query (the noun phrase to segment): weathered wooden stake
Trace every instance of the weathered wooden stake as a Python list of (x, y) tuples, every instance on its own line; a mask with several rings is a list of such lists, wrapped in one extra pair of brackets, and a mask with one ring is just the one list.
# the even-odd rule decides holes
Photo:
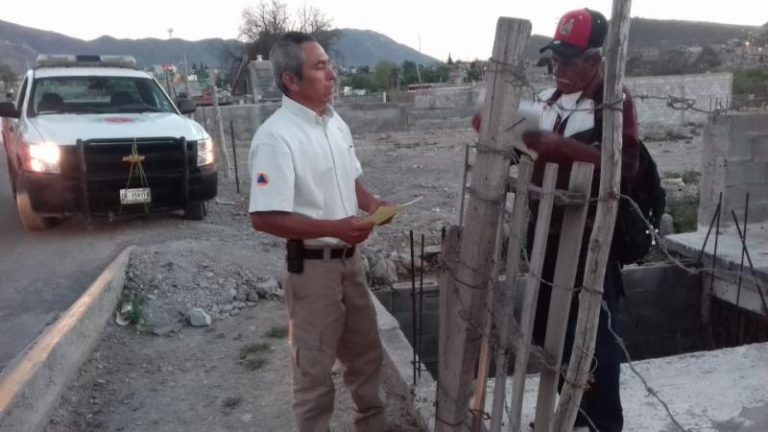
[[(439, 279), (440, 294), (439, 299), (438, 324), (439, 328), (438, 337), (438, 356), (440, 363), (445, 358), (448, 347), (448, 323), (456, 318), (449, 315), (449, 306), (456, 302), (455, 280), (452, 273), (454, 268), (458, 265), (462, 228), (454, 225), (449, 227), (443, 240), (441, 258), (442, 256), (442, 267)], [(437, 381), (437, 406), (436, 413), (440, 412), (440, 403), (454, 404), (450, 394), (442, 389), (447, 388), (452, 388), (456, 386), (456, 376), (440, 368)], [(446, 420), (440, 418), (438, 413), (436, 425)]]
[[(607, 262), (612, 240), (619, 200), (622, 156), (622, 111), (615, 105), (603, 110), (603, 132), (601, 150), (600, 191), (595, 222), (590, 239), (582, 290), (579, 296), (579, 310), (571, 359), (556, 413), (555, 431), (571, 431), (574, 424), (592, 361), (602, 301), (603, 285)], [(614, 0), (610, 27), (607, 39), (606, 72), (603, 101), (607, 104), (623, 99), (623, 79), (629, 33), (631, 0)]]
[[(474, 395), (472, 399), (471, 413), (473, 418), (471, 432), (482, 432), (483, 428), (487, 381), (489, 371), (492, 348), (491, 334), (493, 330), (493, 319), (487, 319), (483, 333), (476, 377)], [(486, 302), (488, 312), (494, 309), (496, 287), (499, 278), (501, 247), (501, 240), (503, 236), (503, 230), (502, 228), (504, 211), (500, 215), (499, 227), (496, 238), (494, 257), (490, 276)]]
[(512, 317), (512, 294), (520, 272), (521, 255), (511, 251), (519, 251), (524, 247), (528, 227), (529, 211), (528, 203), (530, 182), (533, 170), (533, 162), (525, 156), (518, 165), (517, 187), (515, 191), (515, 197), (510, 226), (510, 236), (508, 242), (507, 255), (506, 278), (503, 288), (498, 292), (496, 313), (497, 321), (497, 348), (495, 357), (496, 363), (494, 394), (490, 427), (490, 432), (500, 432), (503, 419), (505, 414), (504, 403), (509, 354), (513, 345), (509, 343), (510, 339), (510, 328)]
[[(560, 240), (558, 245), (555, 271), (553, 281), (554, 287), (573, 287), (578, 267), (585, 223), (589, 205), (588, 198), (590, 194), (594, 165), (577, 162), (572, 167), (568, 191), (582, 193), (585, 198), (583, 206), (570, 206), (565, 208), (562, 224)], [(552, 288), (544, 347), (547, 353), (554, 358), (557, 369), (543, 369), (540, 376), (540, 384), (536, 407), (535, 428), (536, 432), (547, 432), (551, 430), (556, 391), (560, 375), (559, 371), (573, 294), (571, 291)]]
[(487, 96), (482, 114), (483, 122), (481, 128), (477, 159), (472, 175), (472, 188), (468, 202), (465, 226), (461, 242), (459, 263), (452, 270), (457, 300), (447, 305), (448, 315), (444, 328), (447, 332), (445, 340), (445, 350), (440, 353), (438, 399), (436, 432), (460, 431), (467, 418), (468, 406), (482, 332), (488, 315), (485, 310), (488, 283), (499, 220), (506, 198), (506, 188), (513, 143), (514, 125), (518, 118), (517, 109), (523, 86), (525, 52), (531, 29), (530, 21), (500, 17), (498, 22), (493, 54), (494, 65), (487, 79)]
[(219, 173), (222, 173), (223, 177), (228, 179), (230, 176), (231, 163), (227, 151), (225, 143), (224, 127), (218, 102), (216, 82), (216, 71), (214, 71), (212, 75), (210, 88), (212, 93), (212, 97), (214, 116), (214, 126), (216, 135), (215, 144), (219, 151), (221, 157)]
[(542, 184), (543, 194), (538, 207), (533, 246), (531, 251), (528, 275), (525, 286), (520, 328), (522, 339), (517, 343), (516, 350), (511, 403), (509, 431), (520, 431), (523, 400), (531, 342), (540, 284), (540, 277), (543, 268), (550, 228), (550, 223), (558, 174), (558, 164), (547, 163), (545, 167), (544, 176)]

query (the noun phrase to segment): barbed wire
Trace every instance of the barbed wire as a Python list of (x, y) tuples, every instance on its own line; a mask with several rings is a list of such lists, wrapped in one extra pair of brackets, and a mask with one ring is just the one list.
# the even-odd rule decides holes
[[(487, 290), (498, 274), (480, 274), (458, 258), (453, 263), (445, 261), (442, 256), (437, 267), (451, 279), (452, 293), (457, 302), (456, 314), (467, 326), (466, 333), (477, 335), (467, 340), (474, 342), (486, 337), (490, 346), (508, 356), (523, 337), (514, 314), (499, 316), (496, 304), (491, 304), (484, 297), (482, 309), (491, 325), (486, 327), (486, 321), (481, 317), (476, 323), (464, 301), (461, 290), (468, 289), (474, 291)], [(614, 194), (607, 197), (594, 197), (586, 201), (590, 206), (601, 200), (626, 200), (633, 212), (640, 216), (655, 244), (669, 263), (691, 275), (704, 274), (739, 276), (744, 280), (752, 280), (763, 297), (757, 276), (738, 271), (704, 266), (700, 261), (689, 266), (668, 249), (665, 241), (634, 199), (627, 194)], [(553, 105), (565, 113), (584, 111), (594, 112), (607, 110), (622, 111), (624, 98), (583, 108), (567, 108), (558, 103), (543, 99), (527, 78), (524, 67), (505, 63), (492, 58), (493, 68), (489, 72), (506, 72), (505, 83), (530, 93), (535, 102)], [(720, 100), (716, 101), (716, 107), (708, 110), (696, 106), (696, 99), (670, 95), (662, 96), (642, 94), (634, 95), (634, 99), (664, 101), (669, 108), (680, 111), (689, 111), (711, 115), (717, 115), (765, 101), (768, 105), (768, 98), (749, 100), (740, 105), (723, 106)], [(668, 404), (637, 369), (623, 339), (612, 327), (613, 317), (605, 301), (601, 299), (601, 308), (606, 315), (608, 329), (612, 338), (623, 353), (630, 369), (638, 378), (647, 392), (661, 404), (667, 416), (681, 432), (689, 432), (673, 414)], [(518, 252), (522, 256), (520, 276), (533, 277), (540, 285), (570, 293), (588, 292), (594, 295), (603, 295), (603, 290), (585, 286), (563, 286), (544, 279), (541, 275), (532, 273), (527, 245), (516, 233), (510, 232), (507, 239), (512, 238), (520, 245)], [(592, 365), (585, 385), (567, 381), (565, 364), (556, 364), (549, 353), (541, 347), (531, 344), (529, 362), (533, 362), (540, 368), (557, 372), (559, 379), (574, 387), (588, 387), (598, 365), (595, 353), (590, 353)], [(473, 147), (477, 153), (490, 153), (515, 162), (520, 158), (514, 149), (498, 148), (489, 143), (478, 141)], [(507, 192), (497, 198), (483, 195), (474, 188), (463, 183), (461, 194), (467, 193), (484, 202), (494, 205), (501, 205), (501, 212), (507, 216), (511, 213), (506, 209)], [(480, 282), (472, 283), (460, 279), (453, 266), (463, 266), (476, 273)], [(512, 325), (506, 340), (502, 341), (497, 331), (500, 327), (502, 318), (511, 320)], [(469, 409), (465, 422), (478, 415), (484, 420), (490, 420), (491, 414), (485, 411)], [(568, 199), (568, 195), (562, 191), (546, 192), (538, 189), (537, 193), (540, 197), (549, 194)], [(593, 421), (578, 405), (577, 408), (593, 429), (597, 429)], [(525, 123), (523, 117), (507, 128), (507, 133)], [(507, 279), (507, 289), (511, 289), (517, 282)], [(511, 408), (504, 407), (507, 417), (511, 419)], [(468, 159), (463, 169), (468, 170), (470, 166)], [(521, 288), (514, 288), (514, 292), (522, 292)], [(507, 251), (507, 260), (510, 255), (513, 251)], [(503, 229), (498, 233), (503, 236)], [(514, 308), (511, 303), (506, 306)]]
[[(512, 77), (505, 82), (524, 91), (528, 91), (534, 102), (547, 104), (555, 106), (564, 113), (583, 112), (594, 112), (610, 110), (621, 111), (624, 99), (600, 103), (592, 107), (578, 108), (566, 107), (556, 101), (552, 102), (541, 97), (541, 92), (535, 88), (526, 75), (526, 67), (503, 62), (492, 57), (489, 62), (496, 67), (488, 69), (488, 73), (500, 72), (507, 73)], [(697, 100), (689, 97), (666, 95), (635, 94), (630, 96), (637, 100), (654, 100), (666, 102), (666, 106), (674, 110), (683, 111), (690, 111), (710, 115), (719, 115), (752, 107), (756, 105), (768, 108), (768, 96), (749, 99), (734, 105), (734, 96), (729, 97), (730, 102), (726, 107), (722, 103), (722, 99), (716, 99), (714, 104), (716, 108), (706, 109), (697, 106)]]
[[(456, 275), (449, 263), (441, 260), (440, 270), (447, 272), (453, 283), (454, 296), (459, 304), (458, 315), (477, 336), (471, 340), (476, 341), (483, 337), (488, 338), (490, 345), (495, 349), (502, 349), (507, 356), (516, 345), (499, 340), (499, 335), (492, 329), (498, 329), (501, 320), (496, 311), (488, 302), (483, 302), (484, 310), (493, 324), (491, 333), (487, 332), (482, 324), (473, 321), (460, 292), (461, 287), (476, 290), (488, 290), (490, 276), (480, 278), (480, 282), (474, 284), (463, 281)], [(625, 199), (630, 205), (632, 210), (640, 216), (653, 238), (658, 249), (662, 251), (668, 261), (689, 274), (708, 273), (737, 275), (742, 274), (743, 279), (758, 282), (755, 276), (707, 266), (690, 267), (668, 250), (662, 238), (634, 199), (626, 194), (619, 194), (617, 199)], [(622, 351), (632, 373), (638, 377), (646, 391), (662, 405), (666, 414), (680, 431), (689, 432), (673, 414), (667, 402), (648, 384), (648, 380), (636, 369), (623, 338), (611, 327), (613, 318), (603, 299), (600, 306), (607, 316), (609, 332)], [(530, 272), (530, 260), (526, 246), (521, 246), (519, 252), (524, 260), (520, 263), (529, 270), (523, 275), (536, 279), (540, 284), (573, 294), (584, 291), (602, 295), (602, 291), (583, 286), (562, 286), (545, 279), (541, 275)], [(564, 367), (555, 364), (547, 357), (548, 353), (536, 345), (531, 345), (531, 359), (538, 367), (556, 371), (560, 379), (574, 387), (580, 386), (566, 379)], [(510, 340), (520, 340), (519, 327), (510, 330)], [(592, 353), (592, 367), (587, 376), (594, 376), (594, 370), (597, 366), (597, 357)], [(594, 429), (594, 423), (579, 406), (580, 413)], [(516, 233), (508, 233), (508, 237), (515, 237), (520, 245), (524, 244)], [(590, 198), (589, 203), (594, 203), (607, 198)], [(468, 264), (456, 259), (455, 263), (470, 268)], [(510, 408), (505, 408), (507, 416), (511, 416)], [(484, 419), (488, 419), (489, 413), (483, 412)], [(515, 281), (507, 281), (512, 286)], [(468, 411), (469, 415), (477, 414)]]

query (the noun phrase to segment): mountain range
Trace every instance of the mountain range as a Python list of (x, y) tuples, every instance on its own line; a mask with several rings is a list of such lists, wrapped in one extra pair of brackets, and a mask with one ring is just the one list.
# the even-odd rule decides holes
[[(179, 39), (118, 39), (108, 36), (87, 41), (48, 31), (31, 28), (0, 20), (0, 61), (20, 73), (26, 70), (40, 53), (119, 54), (133, 55), (142, 67), (169, 63), (182, 64), (185, 58), (189, 65), (204, 63), (211, 67), (224, 67), (236, 59), (240, 49), (240, 42), (230, 39), (208, 39), (197, 41), (190, 41)], [(651, 48), (668, 49), (682, 46), (718, 44), (736, 38), (743, 39), (752, 32), (758, 31), (759, 27), (697, 22), (633, 18), (630, 29), (630, 52), (634, 49)], [(384, 59), (400, 65), (405, 59), (423, 64), (429, 64), (441, 61), (401, 44), (382, 34), (368, 30), (340, 29), (329, 54), (343, 66), (373, 66)], [(539, 56), (538, 50), (549, 41), (549, 37), (533, 35), (529, 43), (528, 54), (532, 59)]]

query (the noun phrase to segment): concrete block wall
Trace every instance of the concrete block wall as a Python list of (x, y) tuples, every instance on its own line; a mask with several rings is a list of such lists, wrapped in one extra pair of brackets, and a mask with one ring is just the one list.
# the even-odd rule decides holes
[(700, 314), (701, 294), (701, 274), (692, 275), (673, 265), (654, 265), (652, 266), (628, 267), (622, 271), (626, 297), (621, 302), (621, 320), (624, 340), (633, 360), (667, 356), (704, 349), (706, 344), (702, 336)]
[[(702, 279), (700, 274), (692, 275), (673, 265), (656, 265), (654, 266), (628, 267), (622, 271), (626, 296), (621, 302), (621, 320), (623, 337), (633, 360), (662, 357), (706, 349), (700, 319), (700, 312)], [(406, 338), (413, 345), (413, 316), (421, 317), (420, 342), (421, 357), (434, 377), (437, 351), (439, 289), (431, 284), (419, 302), (418, 287), (414, 298), (410, 288), (381, 289), (373, 292), (379, 301), (398, 321)], [(523, 307), (521, 303), (515, 306), (518, 311)]]
[(479, 84), (472, 86), (455, 87), (437, 88), (415, 92), (413, 108), (418, 109), (439, 109), (469, 107), (474, 107), (478, 100), (481, 90), (485, 84), (480, 82)]
[(425, 288), (420, 296), (417, 283), (416, 295), (412, 295), (411, 288), (381, 289), (373, 292), (377, 299), (397, 320), (404, 335), (410, 344), (414, 346), (414, 321), (413, 317), (415, 312), (417, 322), (421, 318), (421, 327), (416, 329), (418, 333), (419, 345), (416, 350), (421, 360), (432, 374), (432, 376), (437, 376), (436, 370), (439, 332), (438, 327), (439, 321), (438, 312), (439, 292), (436, 287)]
[(253, 95), (254, 101), (281, 99), (281, 93), (274, 81), (271, 61), (257, 60), (251, 61), (248, 65), (250, 87)]
[(711, 118), (705, 128), (702, 155), (702, 176), (700, 186), (700, 202), (698, 216), (699, 229), (707, 229), (716, 210), (719, 194), (723, 193), (723, 212), (721, 216), (721, 225), (732, 225), (731, 209), (735, 211), (739, 219), (743, 220), (745, 207), (746, 193), (750, 194), (749, 223), (759, 223), (768, 220), (768, 113), (732, 113)]
[(717, 101), (727, 104), (731, 97), (733, 76), (729, 73), (717, 73), (713, 74), (679, 75), (668, 76), (632, 77), (625, 78), (625, 84), (635, 99), (640, 124), (679, 125), (690, 123), (702, 124), (706, 122), (707, 114), (683, 110), (675, 110), (667, 106), (667, 100), (643, 99), (639, 96), (645, 95), (662, 97), (671, 96), (689, 98), (695, 101), (695, 107), (706, 110), (710, 110), (714, 108)]
[[(477, 112), (484, 82), (473, 86), (450, 88), (438, 88), (414, 94), (413, 101), (402, 103), (349, 103), (338, 101), (336, 108), (349, 125), (353, 134), (379, 133), (408, 130), (447, 129), (469, 128), (471, 117)], [(681, 76), (628, 78), (627, 85), (634, 95), (648, 94), (662, 96), (670, 94), (695, 98), (699, 102), (697, 106), (708, 107), (709, 97), (730, 96), (732, 78), (730, 74), (707, 74)], [(230, 121), (234, 121), (236, 141), (248, 143), (259, 125), (279, 108), (279, 101), (253, 105), (221, 106), (226, 142), (230, 140)], [(672, 110), (662, 101), (637, 101), (640, 125), (661, 124), (684, 124), (688, 122), (703, 122), (703, 115)], [(198, 111), (193, 116), (215, 137), (213, 107), (198, 107)], [(270, 62), (252, 62), (249, 66), (251, 74), (259, 73), (261, 78), (251, 80), (264, 84), (269, 79), (267, 66)], [(539, 76), (536, 84), (542, 88), (553, 85), (550, 78)], [(269, 93), (275, 89), (262, 87), (259, 92)], [(768, 158), (765, 150), (762, 157)]]

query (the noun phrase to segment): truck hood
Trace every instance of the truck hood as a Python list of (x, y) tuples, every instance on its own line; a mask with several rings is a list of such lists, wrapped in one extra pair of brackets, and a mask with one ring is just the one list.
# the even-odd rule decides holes
[(29, 123), (39, 135), (43, 141), (50, 142), (60, 145), (75, 145), (77, 140), (125, 138), (172, 137), (176, 138), (184, 137), (188, 140), (200, 140), (208, 136), (204, 129), (195, 121), (174, 113), (133, 113), (129, 114), (48, 114), (29, 119)]

